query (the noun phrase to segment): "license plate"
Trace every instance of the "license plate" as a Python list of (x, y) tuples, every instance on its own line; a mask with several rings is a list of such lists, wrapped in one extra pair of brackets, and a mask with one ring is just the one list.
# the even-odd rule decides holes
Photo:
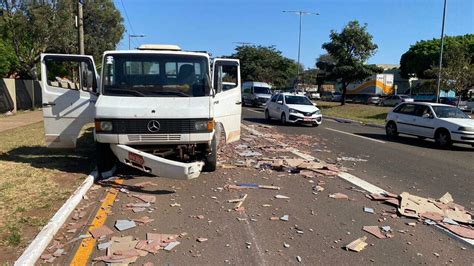
[(131, 161), (140, 165), (143, 165), (144, 164), (144, 160), (143, 156), (130, 152), (128, 154), (128, 159)]
[(304, 121), (311, 121), (314, 120), (310, 117), (304, 117)]

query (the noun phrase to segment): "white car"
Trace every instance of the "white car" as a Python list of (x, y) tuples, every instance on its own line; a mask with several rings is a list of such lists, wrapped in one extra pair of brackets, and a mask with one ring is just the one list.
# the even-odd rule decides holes
[(400, 133), (417, 136), (422, 139), (427, 138), (435, 139), (436, 145), (443, 148), (451, 146), (452, 142), (470, 144), (474, 147), (474, 120), (457, 108), (449, 105), (433, 103), (420, 103), (402, 103), (388, 113), (386, 120), (386, 133), (388, 137), (396, 137)]
[(271, 120), (273, 118), (279, 119), (282, 124), (291, 123), (296, 123), (309, 124), (313, 126), (317, 126), (321, 124), (322, 120), (322, 116), (320, 110), (304, 95), (288, 93), (280, 93), (273, 96), (267, 103), (265, 109), (265, 116), (267, 120)]

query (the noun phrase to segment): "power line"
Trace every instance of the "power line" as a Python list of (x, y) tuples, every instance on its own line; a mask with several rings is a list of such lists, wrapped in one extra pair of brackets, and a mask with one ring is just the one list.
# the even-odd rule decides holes
[(127, 12), (125, 6), (123, 2), (123, 0), (120, 0), (121, 4), (123, 9), (128, 23), (131, 31), (133, 35), (134, 33), (135, 35), (135, 32), (133, 28)]

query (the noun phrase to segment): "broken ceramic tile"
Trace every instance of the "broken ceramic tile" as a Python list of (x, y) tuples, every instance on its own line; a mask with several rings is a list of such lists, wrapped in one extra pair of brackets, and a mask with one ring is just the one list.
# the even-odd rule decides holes
[(115, 224), (116, 229), (120, 231), (122, 231), (136, 227), (136, 223), (134, 221), (128, 220), (117, 220)]

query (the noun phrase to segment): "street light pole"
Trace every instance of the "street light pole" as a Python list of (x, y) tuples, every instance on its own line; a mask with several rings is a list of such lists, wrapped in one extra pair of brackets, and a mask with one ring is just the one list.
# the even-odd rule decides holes
[(301, 45), (302, 26), (302, 16), (307, 15), (319, 15), (319, 13), (308, 12), (304, 11), (294, 11), (286, 10), (281, 12), (286, 13), (293, 13), (299, 15), (299, 29), (298, 46), (297, 69), (297, 82), (299, 79), (299, 71), (300, 63)]
[(129, 39), (128, 37), (129, 44), (128, 47), (129, 45), (129, 51), (131, 48), (131, 38), (136, 38), (145, 37), (145, 35), (141, 34), (136, 35), (132, 34), (128, 34)]
[(440, 54), (439, 63), (439, 70), (437, 84), (437, 89), (436, 102), (439, 103), (439, 97), (441, 84), (442, 66), (443, 55), (444, 43), (444, 38), (445, 22), (446, 14), (447, 0), (444, 0), (443, 16), (442, 21), (441, 40)]

